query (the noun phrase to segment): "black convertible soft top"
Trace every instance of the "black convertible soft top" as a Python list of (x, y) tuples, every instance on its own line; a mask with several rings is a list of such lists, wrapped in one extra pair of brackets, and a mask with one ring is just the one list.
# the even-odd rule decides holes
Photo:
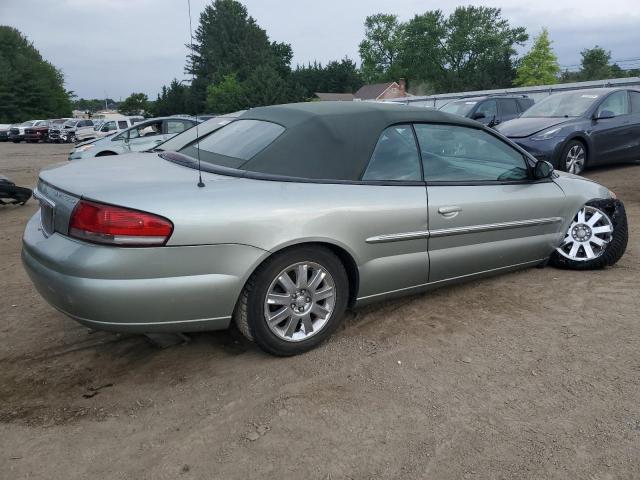
[(480, 127), (477, 122), (458, 116), (430, 109), (390, 103), (358, 102), (310, 102), (253, 108), (240, 116), (238, 120), (248, 119), (269, 121), (282, 125), (286, 129), (277, 139), (242, 165), (241, 169), (259, 173), (313, 179), (342, 180), (352, 181), (358, 180), (371, 156), (382, 131), (390, 125), (415, 122), (440, 123)]

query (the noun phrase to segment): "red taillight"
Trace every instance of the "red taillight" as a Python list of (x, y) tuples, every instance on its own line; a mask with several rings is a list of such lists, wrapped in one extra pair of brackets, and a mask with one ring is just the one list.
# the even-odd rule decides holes
[(76, 206), (71, 216), (69, 231), (70, 236), (91, 242), (123, 246), (151, 246), (164, 245), (172, 233), (173, 225), (170, 221), (162, 217), (148, 213), (130, 209), (81, 200)]

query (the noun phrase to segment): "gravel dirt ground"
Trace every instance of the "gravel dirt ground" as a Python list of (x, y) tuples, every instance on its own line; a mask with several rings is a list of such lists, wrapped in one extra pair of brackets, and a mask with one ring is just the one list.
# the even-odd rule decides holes
[[(350, 315), (331, 341), (309, 354), (285, 359), (266, 356), (232, 331), (193, 335), (189, 343), (165, 349), (153, 347), (142, 337), (90, 332), (49, 307), (35, 291), (20, 264), (20, 245), (23, 226), (38, 206), (32, 200), (24, 207), (0, 207), (0, 479), (271, 479), (570, 479), (609, 480), (640, 478), (640, 198), (640, 166), (632, 165), (593, 170), (586, 175), (610, 187), (625, 202), (631, 226), (628, 251), (616, 267), (594, 272), (570, 272), (548, 268), (532, 269), (372, 306)], [(33, 186), (40, 168), (65, 160), (70, 146), (0, 143), (0, 172), (22, 185)]]

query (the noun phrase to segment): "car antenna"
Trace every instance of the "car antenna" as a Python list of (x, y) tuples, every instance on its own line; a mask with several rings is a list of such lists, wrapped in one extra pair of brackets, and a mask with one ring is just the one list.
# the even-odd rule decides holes
[[(197, 186), (201, 188), (205, 187), (202, 177), (201, 164), (199, 142), (199, 126), (197, 108), (195, 115), (196, 125), (195, 124), (196, 131), (196, 148), (197, 152), (198, 172), (198, 181)], [(188, 6), (190, 37), (191, 52), (192, 56), (194, 51), (193, 45), (193, 41), (192, 20), (191, 15), (190, 0), (187, 0)], [(195, 77), (194, 69), (192, 64), (191, 98), (193, 99), (193, 88)]]

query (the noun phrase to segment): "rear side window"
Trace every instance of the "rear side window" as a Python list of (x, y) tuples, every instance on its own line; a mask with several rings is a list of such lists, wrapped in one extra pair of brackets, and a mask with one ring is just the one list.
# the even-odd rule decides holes
[[(208, 135), (199, 141), (200, 157), (202, 161), (206, 161), (218, 165), (236, 168), (252, 158), (269, 145), (284, 132), (285, 128), (278, 124), (266, 121), (246, 119), (234, 121)], [(193, 158), (198, 158), (197, 143), (193, 143), (179, 151)]]
[(362, 180), (377, 181), (420, 181), (422, 176), (418, 151), (412, 129), (410, 125), (395, 125), (384, 130), (377, 143), (367, 169), (363, 175)]
[(127, 121), (118, 121), (118, 128), (120, 129), (124, 129), (128, 128), (128, 124)]
[(475, 113), (483, 113), (485, 117), (481, 120), (490, 121), (497, 116), (497, 105), (495, 100), (490, 100), (482, 103), (477, 109)]
[(528, 172), (523, 155), (518, 151), (494, 136), (482, 130), (452, 125), (416, 124), (415, 129), (422, 155), (425, 179), (429, 181), (446, 182), (467, 182), (520, 181), (528, 178)]
[(629, 92), (630, 95), (631, 103), (631, 109), (632, 113), (639, 114), (640, 114), (640, 92), (632, 91)]
[(517, 117), (519, 113), (517, 107), (515, 99), (501, 99), (500, 103), (502, 115), (505, 119), (509, 119)]

